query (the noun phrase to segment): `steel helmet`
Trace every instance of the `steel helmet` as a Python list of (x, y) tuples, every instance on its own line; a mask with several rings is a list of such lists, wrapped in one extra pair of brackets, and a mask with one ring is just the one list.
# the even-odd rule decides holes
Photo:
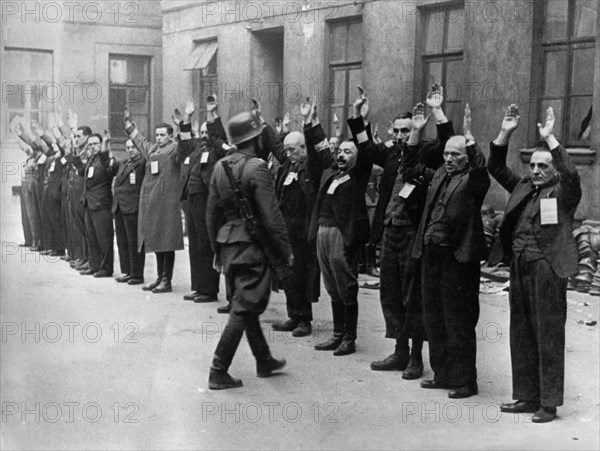
[(229, 141), (231, 145), (236, 145), (250, 140), (261, 134), (264, 128), (264, 125), (259, 123), (255, 115), (249, 112), (242, 112), (231, 118), (228, 124), (228, 131)]

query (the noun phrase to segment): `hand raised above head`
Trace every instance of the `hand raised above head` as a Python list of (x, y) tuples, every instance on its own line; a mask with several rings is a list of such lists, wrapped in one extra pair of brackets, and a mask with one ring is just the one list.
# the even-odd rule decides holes
[(434, 108), (440, 108), (444, 100), (444, 89), (440, 84), (436, 82), (432, 86), (428, 92), (426, 98), (426, 103), (429, 107)]
[(520, 118), (517, 104), (511, 104), (506, 110), (504, 119), (502, 120), (501, 130), (506, 132), (511, 133), (518, 128)]
[(544, 125), (540, 123), (537, 124), (538, 129), (541, 137), (545, 139), (553, 135), (554, 130), (555, 118), (553, 108), (549, 107), (546, 111), (546, 117)]
[(465, 106), (464, 116), (463, 123), (463, 133), (465, 137), (467, 145), (468, 146), (475, 144), (475, 139), (472, 133), (472, 129), (471, 125), (472, 123), (472, 119), (471, 110), (468, 102)]
[(179, 109), (177, 108), (175, 108), (174, 112), (172, 115), (172, 120), (174, 124), (178, 127), (180, 126), (183, 121), (181, 113)]
[(127, 105), (125, 105), (123, 116), (123, 119), (124, 123), (129, 123), (131, 120), (130, 113), (129, 109)]
[(186, 106), (184, 111), (187, 116), (190, 117), (194, 114), (195, 110), (195, 107), (194, 102), (192, 99), (188, 99), (186, 103)]
[(420, 102), (413, 108), (412, 129), (416, 131), (421, 131), (426, 125), (431, 115), (425, 116), (425, 105)]

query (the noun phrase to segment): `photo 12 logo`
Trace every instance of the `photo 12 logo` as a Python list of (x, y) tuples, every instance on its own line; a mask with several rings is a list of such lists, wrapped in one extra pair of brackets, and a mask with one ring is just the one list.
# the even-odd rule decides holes
[(117, 423), (139, 423), (137, 416), (141, 410), (136, 402), (127, 402), (123, 403), (115, 402), (109, 405), (102, 405), (96, 402), (88, 402), (64, 401), (62, 402), (1, 402), (1, 423), (13, 422), (23, 424), (32, 422), (39, 423), (56, 423), (60, 422), (69, 423), (78, 423), (82, 421), (89, 423), (97, 423), (102, 420)]
[(50, 23), (67, 22), (74, 23), (78, 22), (91, 23), (97, 23), (103, 20), (110, 23), (131, 24), (138, 24), (139, 3), (135, 2), (112, 1), (92, 2), (68, 1), (61, 2), (49, 1), (44, 2), (36, 1), (5, 1), (1, 2), (2, 22), (17, 21), (21, 23)]
[(19, 323), (15, 322), (2, 322), (1, 333), (2, 343), (15, 343), (20, 341), (22, 343), (55, 343), (67, 341), (72, 344), (77, 340), (82, 340), (87, 343), (96, 343), (100, 341), (103, 336), (115, 343), (139, 343), (139, 339), (135, 337), (140, 328), (135, 322), (128, 322), (122, 325), (117, 322), (112, 324), (105, 330), (99, 323), (93, 322), (82, 324), (78, 322), (64, 322), (60, 324), (56, 322), (51, 322), (43, 323), (37, 322), (30, 324), (23, 322)]

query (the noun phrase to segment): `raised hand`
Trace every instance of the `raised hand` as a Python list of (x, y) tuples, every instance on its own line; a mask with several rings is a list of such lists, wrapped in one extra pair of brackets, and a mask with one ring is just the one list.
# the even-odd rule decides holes
[(304, 123), (308, 123), (310, 120), (312, 112), (312, 106), (310, 98), (307, 97), (305, 103), (303, 102), (300, 107), (300, 113), (303, 118)]
[(177, 108), (175, 108), (174, 112), (172, 115), (172, 120), (174, 124), (178, 127), (180, 127), (180, 126), (183, 121), (181, 113), (179, 109)]
[(506, 111), (505, 116), (502, 122), (501, 130), (508, 133), (511, 133), (518, 128), (520, 116), (519, 117), (518, 105), (513, 104), (508, 107)]
[(123, 120), (125, 124), (129, 124), (131, 122), (131, 118), (129, 109), (127, 105), (126, 105), (124, 110), (123, 119)]
[(443, 88), (439, 83), (435, 82), (431, 87), (431, 88), (427, 94), (426, 98), (426, 102), (429, 107), (434, 108), (440, 108), (444, 100), (444, 92)]
[(34, 134), (40, 137), (44, 134), (43, 130), (37, 121), (33, 120), (31, 123), (31, 129)]
[(471, 110), (468, 102), (465, 106), (464, 118), (463, 123), (463, 133), (465, 137), (467, 146), (475, 144), (475, 139), (472, 133), (471, 128), (472, 121)]
[(291, 122), (291, 117), (289, 112), (286, 112), (283, 118), (282, 124), (284, 129), (285, 131)]
[(102, 141), (102, 152), (110, 152), (110, 143), (111, 137), (110, 132), (106, 129), (104, 129), (104, 135)]
[(186, 103), (185, 111), (185, 115), (189, 118), (193, 115), (195, 111), (195, 107), (194, 102), (192, 99), (188, 99), (188, 100)]
[(199, 138), (200, 136), (200, 125), (198, 121), (196, 119), (192, 124), (192, 133), (194, 137)]
[(18, 135), (20, 135), (22, 131), (22, 119), (20, 115), (15, 115), (9, 124), (9, 129), (14, 133)]
[(69, 125), (72, 130), (74, 130), (77, 128), (78, 120), (78, 115), (70, 109), (69, 108), (68, 115), (68, 119)]
[(368, 116), (369, 109), (368, 104), (368, 99), (363, 90), (362, 92), (358, 97), (353, 104), (354, 112), (354, 117), (356, 118), (361, 116), (366, 119), (366, 117), (362, 114), (364, 109), (364, 113), (365, 111)]
[(537, 124), (538, 129), (541, 137), (546, 139), (553, 135), (554, 130), (555, 118), (553, 108), (549, 107), (546, 111), (546, 119), (544, 125), (540, 123)]
[(218, 103), (216, 94), (212, 94), (212, 95), (207, 96), (207, 102), (206, 109), (207, 113), (215, 114), (218, 108)]
[(425, 105), (420, 102), (413, 108), (412, 127), (413, 130), (419, 132), (425, 127), (431, 115), (425, 116)]

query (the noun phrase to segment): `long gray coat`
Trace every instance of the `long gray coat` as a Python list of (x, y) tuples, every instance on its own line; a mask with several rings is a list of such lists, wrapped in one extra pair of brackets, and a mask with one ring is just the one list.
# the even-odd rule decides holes
[[(181, 159), (177, 142), (173, 142), (161, 148), (155, 143), (151, 143), (139, 136), (136, 129), (127, 131), (135, 145), (141, 152), (146, 161), (145, 176), (141, 187), (138, 224), (138, 248), (140, 252), (143, 245), (146, 253), (184, 250), (182, 222), (180, 206), (181, 187), (180, 176)], [(152, 174), (152, 162), (158, 162), (158, 173)]]

